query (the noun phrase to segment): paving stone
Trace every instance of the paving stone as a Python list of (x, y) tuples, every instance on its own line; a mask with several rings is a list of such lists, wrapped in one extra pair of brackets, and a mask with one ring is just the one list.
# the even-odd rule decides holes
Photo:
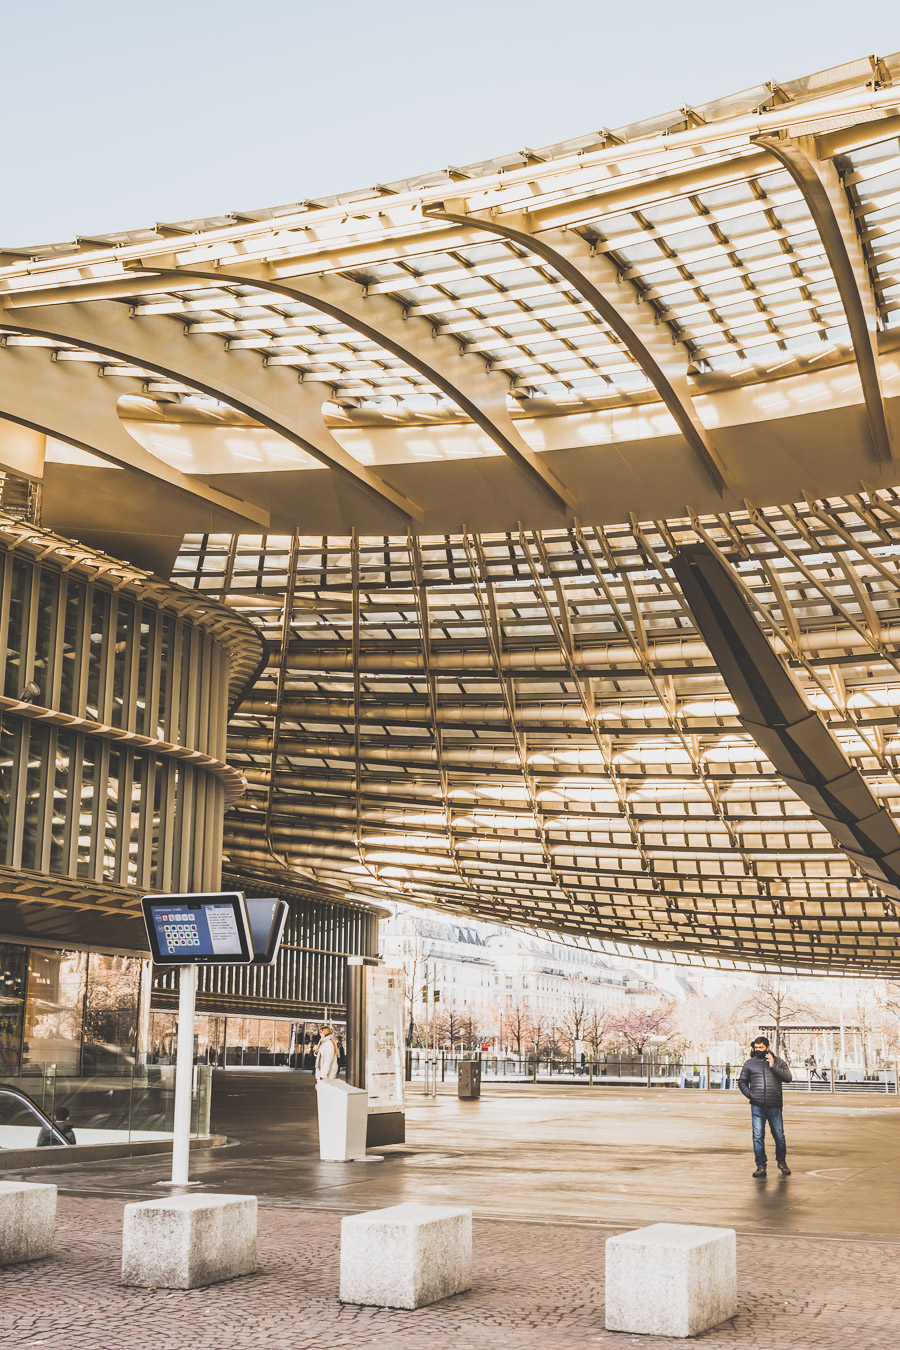
[[(474, 1220), (472, 1290), (412, 1312), (342, 1305), (339, 1299), (340, 1213), (280, 1208), (259, 1209), (259, 1270), (241, 1280), (190, 1291), (135, 1288), (119, 1284), (122, 1202), (62, 1196), (60, 1200), (55, 1258), (0, 1270), (0, 1343), (4, 1350), (21, 1350), (42, 1344), (49, 1350), (233, 1350), (448, 1350), (658, 1350), (672, 1350), (672, 1339), (610, 1332), (604, 1328), (604, 1279), (598, 1247), (614, 1229), (595, 1224)], [(738, 1314), (734, 1319), (703, 1334), (697, 1345), (747, 1350), (895, 1350), (900, 1288), (900, 1244), (738, 1235)]]

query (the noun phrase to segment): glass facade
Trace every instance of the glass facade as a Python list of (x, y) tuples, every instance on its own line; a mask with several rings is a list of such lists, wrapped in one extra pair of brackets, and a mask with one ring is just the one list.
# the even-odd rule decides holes
[[(108, 953), (142, 949), (145, 935), (134, 901), (142, 892), (216, 891), (221, 885), (227, 774), (202, 759), (224, 760), (230, 683), (253, 673), (264, 647), (252, 628), (217, 606), (82, 550), (74, 553), (52, 535), (22, 539), (8, 552), (0, 517), (0, 692), (16, 701), (35, 683), (32, 708), (0, 707), (0, 932), (10, 939), (0, 943), (0, 1072), (33, 1076), (119, 1075), (144, 1060), (151, 1002), (163, 1017), (177, 1001), (177, 972), (163, 974), (142, 990), (142, 958)], [(212, 1042), (197, 1047), (203, 1063), (225, 1062), (225, 1021), (232, 1027), (231, 1060), (279, 1064), (292, 1056), (290, 1019), (343, 1010), (346, 956), (377, 952), (377, 913), (364, 907), (293, 894), (282, 953), (274, 967), (212, 967), (202, 971), (197, 1011), (209, 1016)], [(269, 881), (249, 877), (226, 882), (251, 894), (279, 894)]]
[[(195, 1060), (199, 1063), (221, 1068), (274, 1068), (313, 1069), (321, 1022), (317, 1020), (235, 1016), (200, 1016), (195, 1020)], [(148, 1063), (164, 1065), (175, 1063), (177, 1018), (173, 1012), (153, 1012), (151, 1019), (148, 1046)], [(329, 1019), (341, 1047), (346, 1043), (344, 1023), (339, 1020)]]
[[(221, 779), (204, 767), (170, 752), (180, 746), (221, 760), (224, 749), (228, 657), (221, 643), (186, 617), (166, 610), (163, 597), (127, 594), (108, 576), (86, 580), (72, 575), (55, 560), (0, 552), (0, 688), (8, 698), (18, 698), (30, 683), (39, 686), (34, 705), (101, 725), (72, 728), (5, 709), (0, 716), (0, 866), (146, 889), (203, 889), (217, 886), (225, 792)], [(131, 746), (118, 733), (132, 733), (166, 743), (162, 746)]]
[(135, 1063), (138, 1052), (140, 994), (144, 963), (140, 958), (47, 949), (0, 943), (0, 1072), (10, 1075), (42, 1076), (51, 1065), (58, 1074), (85, 1075), (122, 1070)]
[(205, 822), (221, 820), (224, 810), (224, 787), (219, 779), (190, 763), (119, 745), (84, 732), (75, 732), (5, 711), (0, 720), (0, 865), (153, 889), (205, 889), (212, 880), (207, 851), (193, 848), (195, 839), (206, 839)]
[(17, 698), (31, 681), (40, 688), (40, 705), (221, 757), (224, 743), (224, 709), (220, 701), (203, 695), (213, 687), (222, 688), (228, 658), (219, 643), (190, 620), (170, 613), (155, 600), (126, 596), (108, 580), (86, 582), (69, 575), (54, 563), (0, 553), (0, 686), (7, 697)]

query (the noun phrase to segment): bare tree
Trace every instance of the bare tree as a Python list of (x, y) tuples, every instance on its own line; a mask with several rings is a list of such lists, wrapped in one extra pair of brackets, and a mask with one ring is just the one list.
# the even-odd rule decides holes
[(406, 1037), (407, 1047), (412, 1046), (416, 1039), (416, 1027), (421, 999), (421, 986), (425, 980), (426, 962), (430, 949), (426, 951), (420, 935), (415, 931), (409, 942), (404, 943), (402, 961), (404, 976), (407, 1033)]
[(548, 1026), (546, 1018), (538, 1012), (534, 1012), (530, 1017), (528, 1027), (528, 1038), (532, 1046), (535, 1058), (540, 1058), (543, 1053), (548, 1050)]
[(571, 993), (569, 1005), (564, 1018), (561, 1029), (569, 1043), (571, 1052), (574, 1057), (576, 1043), (584, 1040), (584, 1029), (588, 1014), (588, 1005), (584, 990), (576, 987)]
[(788, 983), (778, 977), (768, 977), (760, 976), (757, 986), (739, 1007), (738, 1011), (758, 1018), (761, 1025), (774, 1027), (774, 1053), (781, 1058), (783, 1028), (798, 1018), (808, 1018), (816, 1014), (795, 993)]
[(440, 1040), (449, 1044), (452, 1053), (457, 1045), (462, 1040), (463, 1028), (463, 1020), (462, 1015), (455, 1005), (444, 1005), (439, 1017), (438, 1028), (438, 1035)]
[(506, 1004), (504, 1015), (507, 1039), (514, 1045), (517, 1058), (522, 1059), (523, 1046), (527, 1041), (529, 1033), (530, 1019), (528, 1005), (524, 1000), (508, 998)]
[(480, 1048), (481, 1040), (481, 1028), (475, 1009), (468, 1007), (461, 1017), (461, 1038), (468, 1052), (472, 1052)]
[(596, 1061), (599, 1057), (601, 1049), (607, 1036), (613, 1017), (611, 1010), (600, 1011), (595, 1007), (588, 1012), (585, 1028), (585, 1036), (590, 1046), (592, 1061)]

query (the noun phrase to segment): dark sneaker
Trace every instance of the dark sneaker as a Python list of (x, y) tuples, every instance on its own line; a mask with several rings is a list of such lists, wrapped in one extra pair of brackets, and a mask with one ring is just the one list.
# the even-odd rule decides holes
[(767, 1170), (766, 1166), (758, 1166), (752, 1175), (755, 1178), (765, 1179), (767, 1176)]
[(780, 1171), (784, 1176), (791, 1176), (791, 1170), (787, 1165), (786, 1161), (782, 1161), (777, 1164)]

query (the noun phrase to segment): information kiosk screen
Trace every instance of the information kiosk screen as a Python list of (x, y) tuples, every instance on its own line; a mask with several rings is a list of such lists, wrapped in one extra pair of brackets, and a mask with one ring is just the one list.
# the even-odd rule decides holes
[(154, 965), (218, 964), (247, 964), (253, 960), (254, 951), (244, 894), (240, 892), (145, 896), (141, 902)]

